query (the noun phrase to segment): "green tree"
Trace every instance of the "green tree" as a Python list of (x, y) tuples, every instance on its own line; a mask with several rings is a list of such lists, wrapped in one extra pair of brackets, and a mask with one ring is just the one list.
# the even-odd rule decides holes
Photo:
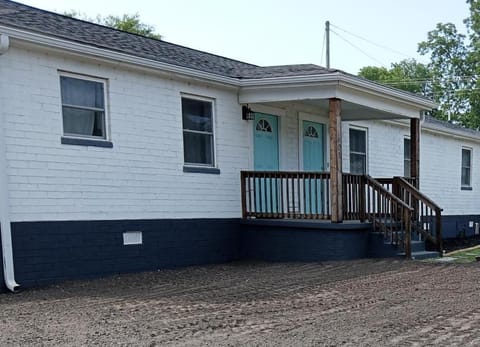
[(370, 66), (364, 67), (359, 71), (359, 75), (367, 79), (407, 91), (428, 97), (432, 97), (432, 73), (427, 66), (413, 59), (399, 61), (401, 62), (391, 64), (391, 68)]
[(104, 17), (100, 15), (98, 15), (94, 18), (89, 17), (84, 13), (78, 11), (73, 10), (62, 13), (67, 16), (92, 22), (103, 25), (120, 30), (156, 39), (161, 39), (161, 35), (155, 32), (155, 27), (151, 25), (141, 22), (139, 13), (131, 14), (124, 14), (123, 16), (119, 16), (109, 15)]
[(475, 81), (472, 77), (473, 67), (469, 60), (470, 50), (466, 40), (466, 36), (458, 32), (454, 24), (450, 23), (445, 24), (438, 23), (435, 30), (428, 32), (427, 40), (419, 44), (419, 52), (423, 55), (430, 55), (430, 61), (429, 66), (433, 74), (433, 86), (434, 100), (440, 103), (440, 111), (437, 117), (446, 119), (448, 114), (452, 119), (460, 121), (463, 125), (476, 126), (475, 122), (472, 122), (471, 116), (470, 97)]
[(464, 20), (467, 27), (467, 34), (465, 35), (459, 32), (453, 23), (438, 23), (433, 31), (428, 32), (426, 40), (419, 43), (418, 49), (419, 53), (430, 58), (428, 65), (420, 64), (413, 60), (406, 60), (392, 64), (390, 69), (369, 66), (361, 69), (359, 75), (372, 80), (429, 97), (440, 104), (439, 109), (432, 114), (441, 119), (449, 118), (459, 121), (462, 125), (473, 128), (480, 128), (480, 81), (478, 77), (480, 73), (480, 0), (466, 0), (470, 12), (469, 17)]
[(480, 128), (480, 82), (478, 78), (480, 71), (479, 63), (480, 59), (480, 0), (467, 0), (471, 14), (464, 21), (467, 27), (467, 35), (460, 34), (453, 23), (438, 23), (436, 28), (428, 33), (427, 40), (419, 44), (419, 53), (425, 55), (430, 55), (430, 62), (429, 67), (433, 70), (434, 79), (433, 83), (435, 99), (440, 103), (439, 117), (446, 118), (448, 113), (452, 119), (457, 120), (464, 126), (475, 128)]

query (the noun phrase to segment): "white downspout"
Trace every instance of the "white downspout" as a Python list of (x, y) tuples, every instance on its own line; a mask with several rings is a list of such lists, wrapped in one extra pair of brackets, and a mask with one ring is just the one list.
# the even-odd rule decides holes
[[(11, 226), (9, 214), (8, 185), (8, 178), (6, 170), (7, 166), (6, 153), (6, 147), (4, 130), (5, 122), (3, 113), (0, 109), (0, 226), (3, 261), (4, 280), (6, 286), (10, 291), (15, 292), (19, 287), (15, 280), (14, 273), (13, 251), (11, 233)], [(8, 36), (0, 33), (0, 56), (8, 51), (10, 45)], [(0, 101), (1, 99), (1, 92), (0, 94)]]

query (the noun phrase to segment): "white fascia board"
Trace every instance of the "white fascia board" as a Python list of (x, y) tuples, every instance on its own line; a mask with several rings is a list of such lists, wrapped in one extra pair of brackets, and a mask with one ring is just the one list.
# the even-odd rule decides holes
[[(480, 143), (480, 132), (478, 132), (478, 135), (471, 133), (464, 132), (459, 129), (454, 129), (435, 124), (430, 123), (426, 122), (421, 122), (421, 131), (448, 137)], [(410, 128), (410, 124), (404, 120), (397, 119), (393, 120), (380, 120), (380, 122), (397, 126), (409, 129)]]
[[(422, 110), (436, 108), (437, 104), (425, 99), (406, 92), (383, 86), (373, 82), (339, 72), (324, 74), (301, 76), (288, 76), (271, 78), (249, 79), (239, 79), (201, 71), (195, 69), (178, 66), (97, 47), (15, 28), (0, 25), (0, 33), (8, 35), (12, 38), (32, 43), (63, 50), (81, 55), (86, 55), (90, 56), (172, 73), (237, 87), (241, 87), (239, 98), (240, 103), (248, 103), (246, 95), (252, 95), (254, 90), (259, 93), (261, 89), (265, 92), (270, 89), (268, 98), (259, 99), (258, 102), (277, 101), (283, 100), (271, 100), (273, 90), (277, 91), (281, 88), (298, 89), (308, 94), (302, 99), (307, 99), (312, 96), (317, 99), (335, 97), (325, 86), (343, 85), (348, 88), (354, 89), (380, 97), (392, 99), (400, 103), (405, 103)], [(315, 92), (309, 92), (309, 88), (320, 87), (321, 93), (315, 97)], [(298, 95), (296, 100), (301, 100)]]
[[(383, 99), (387, 102), (392, 101), (398, 104), (407, 104), (409, 109), (426, 110), (430, 110), (438, 107), (437, 104), (427, 99), (417, 96), (413, 94), (391, 88), (366, 80), (353, 76), (346, 75), (339, 72), (334, 73), (316, 75), (255, 79), (245, 80), (241, 80), (240, 100), (242, 100), (242, 95), (247, 95), (247, 90), (254, 90), (258, 92), (265, 91), (269, 89), (276, 90), (283, 88), (296, 88), (307, 87), (312, 88), (317, 85), (327, 85), (340, 87), (344, 87), (341, 94), (336, 93), (330, 93), (331, 97), (336, 97), (341, 99), (347, 96), (349, 92), (357, 95), (357, 101), (359, 95), (370, 95), (371, 97)], [(292, 96), (298, 98), (295, 91)]]
[(396, 98), (390, 97), (387, 98), (382, 96), (366, 92), (359, 88), (352, 89), (342, 83), (337, 89), (336, 97), (339, 99), (363, 106), (396, 116), (410, 118), (420, 118), (420, 112), (422, 109), (410, 103), (406, 103)]
[(457, 139), (466, 140), (474, 142), (480, 143), (480, 132), (477, 136), (474, 134), (470, 134), (457, 129), (453, 129), (425, 122), (422, 126), (420, 130), (431, 133), (444, 136), (452, 137)]
[(234, 86), (238, 87), (239, 83), (238, 79), (200, 71), (195, 69), (188, 68), (160, 62), (153, 60), (139, 57), (106, 49), (57, 38), (27, 31), (12, 28), (0, 25), (0, 33), (7, 35), (11, 38), (62, 50), (81, 55), (88, 55), (94, 57), (153, 69), (191, 77), (198, 78), (204, 80)]
[(273, 87), (266, 86), (252, 87), (240, 87), (238, 98), (240, 104), (250, 104), (267, 102), (296, 101), (322, 99), (327, 99), (337, 97), (336, 93), (337, 83), (314, 83), (316, 84), (298, 85), (283, 84)]
[(402, 90), (388, 87), (362, 78), (341, 74), (340, 83), (353, 89), (357, 89), (362, 91), (377, 95), (381, 95), (386, 98), (393, 98), (398, 101), (409, 103), (413, 106), (425, 110), (429, 110), (438, 108), (438, 104), (430, 100)]

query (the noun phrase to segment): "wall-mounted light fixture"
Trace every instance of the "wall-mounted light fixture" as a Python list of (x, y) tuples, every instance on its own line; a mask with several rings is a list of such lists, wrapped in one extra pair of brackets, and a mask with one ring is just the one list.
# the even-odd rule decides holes
[(242, 119), (245, 120), (254, 120), (255, 118), (255, 112), (251, 110), (252, 109), (247, 106), (249, 105), (243, 106), (242, 107)]

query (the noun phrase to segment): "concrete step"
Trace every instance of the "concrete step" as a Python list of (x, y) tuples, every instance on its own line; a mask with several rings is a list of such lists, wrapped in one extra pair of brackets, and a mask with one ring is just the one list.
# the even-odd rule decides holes
[[(431, 259), (440, 257), (438, 252), (430, 251), (419, 251), (415, 252), (412, 252), (412, 259), (416, 260)], [(398, 253), (398, 256), (405, 257), (405, 253), (403, 251), (402, 253)]]
[[(399, 248), (396, 246), (391, 244), (390, 240), (385, 240), (383, 233), (377, 232), (371, 232), (369, 236), (369, 247), (370, 249), (369, 256), (374, 258), (393, 257), (400, 256), (405, 257), (405, 252), (399, 252)], [(421, 259), (434, 258), (438, 257), (438, 252), (427, 252), (425, 249), (425, 241), (420, 241), (412, 240), (411, 243), (412, 254), (412, 258), (417, 259)], [(403, 240), (399, 240), (400, 244)]]

